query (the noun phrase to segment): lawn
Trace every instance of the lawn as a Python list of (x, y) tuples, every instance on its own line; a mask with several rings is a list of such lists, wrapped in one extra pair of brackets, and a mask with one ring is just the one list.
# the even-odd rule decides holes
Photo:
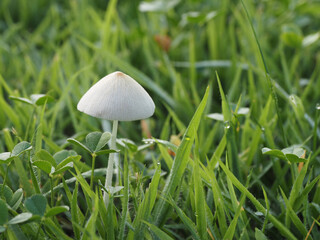
[[(259, 239), (320, 239), (320, 34), (320, 2), (315, 0), (260, 1), (158, 0), (151, 1), (83, 0), (60, 1), (34, 0), (0, 0), (0, 239)], [(132, 77), (148, 92), (155, 104), (155, 112), (151, 117), (143, 120), (119, 122), (115, 148), (112, 139), (112, 121), (96, 118), (79, 111), (77, 105), (82, 96), (100, 79), (114, 71), (120, 71)], [(105, 186), (108, 163), (114, 158), (115, 163), (110, 185)]]

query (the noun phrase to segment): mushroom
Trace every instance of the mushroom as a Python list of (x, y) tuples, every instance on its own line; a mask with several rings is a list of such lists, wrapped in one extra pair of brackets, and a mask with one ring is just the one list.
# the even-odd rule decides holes
[[(142, 86), (129, 76), (119, 71), (116, 71), (104, 77), (90, 88), (81, 98), (77, 106), (78, 110), (91, 116), (113, 121), (113, 125), (110, 149), (116, 149), (116, 138), (118, 125), (118, 121), (133, 121), (147, 118), (153, 115), (155, 108), (154, 103), (152, 99)], [(115, 153), (110, 153), (109, 158), (106, 176), (105, 188), (109, 190), (112, 185), (113, 165)], [(105, 205), (108, 205), (109, 199), (107, 194), (105, 191), (104, 196)]]

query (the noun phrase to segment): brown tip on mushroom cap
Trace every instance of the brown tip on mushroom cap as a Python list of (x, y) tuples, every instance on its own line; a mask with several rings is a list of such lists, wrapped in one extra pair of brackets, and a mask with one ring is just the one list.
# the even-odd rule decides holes
[(106, 76), (91, 87), (83, 96), (80, 100), (77, 106), (78, 110), (92, 116), (109, 120), (130, 121), (148, 118), (153, 115), (155, 108), (154, 102), (142, 86), (129, 76), (119, 71), (117, 71)]
[(124, 74), (124, 73), (120, 71), (118, 71), (114, 72), (115, 75), (119, 77), (121, 76), (125, 76), (127, 74)]

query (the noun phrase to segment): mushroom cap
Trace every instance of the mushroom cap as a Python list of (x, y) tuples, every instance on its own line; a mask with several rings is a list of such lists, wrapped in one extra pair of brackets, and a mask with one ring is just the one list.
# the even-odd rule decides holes
[(121, 72), (117, 71), (106, 76), (96, 83), (82, 96), (77, 106), (78, 110), (92, 116), (99, 118), (110, 120), (131, 121), (148, 118), (153, 115), (155, 108), (155, 104), (149, 95), (142, 86), (129, 76)]

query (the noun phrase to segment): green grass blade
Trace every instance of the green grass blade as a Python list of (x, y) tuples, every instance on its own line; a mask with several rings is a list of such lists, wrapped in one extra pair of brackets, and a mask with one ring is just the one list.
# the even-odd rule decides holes
[(211, 158), (209, 164), (211, 169), (214, 169), (217, 163), (224, 151), (227, 143), (226, 136), (225, 134), (224, 134), (216, 149)]
[[(289, 198), (288, 203), (290, 206), (292, 208), (296, 199), (298, 198), (300, 194), (300, 190), (302, 189), (303, 185), (303, 181), (307, 172), (308, 167), (310, 159), (310, 155), (308, 160), (304, 165), (299, 174), (295, 180), (292, 187)], [(290, 227), (290, 223), (289, 212), (288, 210), (286, 213), (286, 218), (285, 222), (287, 227)]]
[(219, 229), (222, 236), (224, 236), (227, 230), (227, 226), (226, 213), (225, 215), (226, 208), (224, 203), (224, 199), (222, 194), (222, 190), (221, 190), (212, 167), (210, 165), (209, 168), (203, 168), (206, 173), (210, 178), (211, 188), (213, 195), (214, 202), (215, 206), (215, 213), (217, 216), (218, 221), (219, 225)]
[[(13, 95), (13, 92), (10, 87), (5, 80), (2, 75), (1, 73), (0, 76), (0, 83), (6, 91), (7, 91), (9, 95)], [(1, 98), (2, 96), (2, 90), (1, 92)]]
[(0, 101), (1, 111), (3, 111), (7, 117), (8, 118), (10, 119), (13, 124), (13, 127), (19, 132), (21, 132), (22, 128), (21, 123), (19, 117), (15, 111), (12, 108), (4, 99), (0, 97)]
[(245, 196), (243, 193), (243, 196), (241, 198), (240, 203), (239, 203), (234, 216), (233, 220), (231, 222), (223, 239), (225, 240), (230, 239), (234, 239), (234, 236), (237, 224), (239, 223), (239, 217), (242, 211), (243, 205), (245, 200)]
[(150, 223), (143, 221), (143, 223), (147, 225), (148, 227), (149, 225), (150, 230), (160, 239), (173, 240), (173, 238), (171, 237), (166, 233), (156, 226)]
[(192, 95), (195, 103), (197, 106), (200, 102), (200, 98), (198, 94), (197, 89), (196, 82), (197, 78), (195, 65), (196, 59), (195, 40), (195, 35), (193, 32), (190, 34), (189, 41), (189, 58), (190, 66), (189, 71), (190, 75), (191, 89)]
[[(33, 186), (36, 193), (39, 194), (40, 192), (39, 182), (37, 176), (38, 172), (36, 168), (35, 168), (31, 162), (31, 159), (28, 160), (30, 173), (32, 181)], [(40, 162), (39, 160), (38, 162)]]
[[(193, 173), (194, 185), (195, 200), (196, 219), (198, 232), (201, 239), (207, 239), (207, 231), (206, 212), (206, 208), (205, 210), (206, 204), (203, 190), (202, 181), (202, 180), (199, 169), (199, 161), (198, 156), (195, 156), (194, 167)], [(196, 150), (194, 151), (197, 151), (197, 147), (196, 145)], [(196, 141), (197, 143), (197, 138)]]
[(111, 28), (112, 24), (111, 23), (116, 13), (116, 8), (117, 0), (113, 0), (109, 2), (108, 5), (107, 9), (105, 13), (105, 19), (103, 23), (104, 27), (102, 34), (102, 39), (103, 47), (107, 49), (110, 44), (110, 36)]
[(114, 240), (115, 238), (114, 218), (113, 217), (114, 212), (113, 208), (114, 208), (113, 196), (111, 196), (110, 201), (108, 205), (107, 212), (107, 225), (105, 226), (107, 231), (107, 239), (109, 239)]
[(55, 222), (49, 218), (45, 218), (44, 223), (45, 227), (50, 229), (53, 234), (58, 238), (56, 239), (67, 240), (72, 240), (72, 238), (71, 238), (64, 233), (61, 228), (57, 226)]
[(313, 151), (315, 152), (317, 148), (317, 137), (318, 139), (317, 133), (319, 118), (320, 106), (319, 102), (316, 106), (316, 110), (314, 123), (313, 134)]
[(183, 123), (179, 118), (175, 112), (176, 111), (174, 111), (168, 106), (166, 106), (167, 109), (169, 113), (177, 127), (180, 133), (184, 133), (186, 128), (186, 127)]
[(268, 217), (270, 209), (269, 201), (265, 190), (263, 186), (262, 187), (263, 192), (266, 205), (266, 209), (267, 211), (265, 219), (262, 230), (264, 231), (268, 222)]
[(170, 196), (168, 198), (169, 203), (173, 206), (179, 217), (185, 226), (190, 232), (192, 235), (194, 239), (199, 240), (201, 239), (197, 231), (196, 225), (194, 223), (183, 211), (181, 208), (180, 209), (174, 199)]
[(264, 234), (262, 231), (257, 228), (255, 228), (255, 239), (258, 240), (268, 240), (268, 239)]
[[(289, 216), (294, 224), (297, 228), (299, 231), (304, 237), (307, 236), (308, 232), (304, 225), (299, 218), (295, 212), (294, 212), (290, 203), (282, 189), (280, 188), (281, 193), (286, 205), (286, 216)], [(312, 239), (311, 236), (312, 235), (309, 235), (309, 239)]]
[[(233, 185), (237, 187), (239, 191), (246, 195), (250, 200), (256, 208), (256, 209), (266, 216), (267, 212), (267, 211), (259, 201), (255, 198), (253, 194), (249, 192), (247, 188), (240, 183), (240, 182), (225, 165), (221, 160), (219, 160), (219, 164), (227, 176), (232, 181)], [(289, 239), (296, 240), (297, 238), (292, 234), (290, 230), (283, 225), (280, 221), (276, 219), (273, 215), (269, 214), (268, 216), (270, 221), (278, 229), (281, 234)]]
[(77, 175), (76, 175), (72, 173), (77, 180), (80, 184), (84, 192), (93, 200), (95, 198), (95, 194), (91, 189), (88, 183), (84, 178), (81, 173), (75, 165), (74, 166), (74, 167), (76, 171)]
[(301, 206), (302, 202), (306, 196), (307, 196), (314, 186), (319, 180), (320, 179), (320, 175), (318, 176), (314, 179), (313, 178), (312, 182), (308, 183), (306, 186), (299, 195), (296, 199), (294, 203), (293, 208), (295, 210), (299, 208)]
[(165, 162), (168, 168), (171, 169), (172, 167), (173, 162), (172, 158), (169, 153), (168, 150), (169, 149), (165, 147), (160, 144), (158, 144), (158, 145), (161, 155)]
[(227, 154), (230, 164), (230, 168), (234, 175), (241, 181), (242, 181), (241, 173), (240, 170), (238, 152), (238, 148), (236, 143), (235, 130), (236, 132), (233, 122), (230, 121), (225, 124), (225, 133), (227, 141), (227, 150), (228, 156)]
[[(105, 176), (106, 168), (101, 168), (99, 169), (95, 169), (94, 174), (94, 175), (98, 177), (102, 177)], [(90, 178), (91, 176), (91, 170), (81, 173), (82, 177), (85, 178)], [(66, 180), (65, 179), (66, 184), (70, 184), (76, 182), (77, 180), (77, 178), (75, 177), (73, 177)], [(58, 191), (59, 189), (64, 187), (63, 183), (60, 183), (60, 184), (54, 187), (54, 191)], [(47, 196), (51, 193), (51, 190), (47, 192), (42, 195)]]
[(44, 123), (44, 115), (45, 111), (46, 103), (45, 103), (42, 108), (39, 121), (39, 124), (36, 131), (35, 138), (35, 152), (37, 152), (41, 150), (42, 144), (42, 139)]
[(217, 72), (216, 71), (216, 75), (218, 84), (221, 97), (222, 101), (222, 112), (224, 117), (224, 121), (231, 121), (232, 117), (232, 113), (229, 105), (223, 90), (219, 76)]
[(2, 130), (3, 134), (4, 134), (5, 146), (10, 152), (12, 151), (15, 146), (15, 144), (13, 140), (9, 129), (7, 128), (6, 128)]
[[(189, 153), (190, 155), (192, 145), (195, 138), (196, 133), (199, 126), (202, 114), (205, 108), (208, 97), (209, 87), (208, 87), (204, 96), (190, 123), (185, 133), (181, 143), (176, 154), (170, 174), (166, 181), (166, 184), (163, 190), (162, 194), (164, 198), (169, 195), (174, 195), (174, 191), (181, 180), (189, 159)], [(154, 217), (155, 215), (154, 221), (157, 226), (162, 225), (165, 220), (167, 212), (168, 204), (161, 198), (157, 203), (154, 212)]]
[(108, 211), (107, 211), (104, 200), (103, 199), (103, 194), (101, 189), (99, 189), (99, 194), (100, 198), (99, 205), (99, 211), (100, 217), (102, 220), (104, 227), (107, 231), (106, 230), (106, 235), (108, 235), (108, 230), (113, 228), (109, 228), (110, 226), (112, 227), (113, 225), (113, 223), (110, 224), (109, 221)]
[(16, 157), (14, 161), (17, 173), (20, 179), (20, 183), (22, 184), (23, 188), (26, 193), (26, 196), (31, 196), (33, 193), (34, 192), (31, 185), (29, 181), (28, 175), (23, 165), (23, 164), (22, 160), (18, 157)]
[[(253, 134), (253, 138), (250, 144), (250, 147), (248, 156), (246, 161), (248, 166), (251, 166), (255, 153), (256, 154), (259, 144), (261, 140), (261, 135), (263, 132), (261, 128), (262, 127), (257, 126), (257, 127)], [(267, 120), (268, 115), (270, 110), (271, 104), (271, 98), (269, 97), (267, 102), (265, 106), (259, 119), (259, 124), (262, 126), (266, 126)]]
[(161, 170), (160, 165), (158, 165), (158, 166), (155, 173), (149, 186), (149, 190), (146, 190), (146, 193), (144, 198), (139, 208), (135, 219), (133, 223), (133, 227), (135, 228), (134, 235), (134, 239), (139, 240), (139, 239), (143, 239), (145, 226), (145, 225), (141, 223), (144, 221), (148, 221), (151, 216), (152, 206), (155, 206), (154, 205), (156, 198), (158, 186), (160, 178)]
[(99, 209), (99, 201), (98, 194), (95, 194), (94, 201), (93, 209), (91, 212), (91, 214), (85, 225), (85, 232), (86, 232), (90, 235), (88, 237), (85, 233), (83, 236), (81, 239), (85, 240), (86, 239), (95, 239), (96, 237), (96, 225), (98, 220), (97, 219), (99, 211), (98, 211), (94, 209)]
[[(83, 225), (82, 224), (79, 217), (79, 213), (80, 209), (78, 207), (78, 200), (77, 202), (78, 194), (78, 182), (76, 182), (72, 197), (71, 208), (71, 216), (72, 222), (78, 223), (79, 225)], [(72, 224), (74, 235), (76, 240), (80, 239), (80, 230), (77, 225)]]
[(245, 5), (243, 0), (241, 0), (242, 5), (245, 11), (249, 22), (253, 33), (257, 44), (259, 49), (260, 55), (262, 59), (264, 67), (264, 69), (266, 77), (270, 90), (272, 96), (275, 103), (275, 106), (278, 118), (278, 122), (283, 140), (286, 146), (287, 145), (288, 145), (286, 136), (284, 130), (282, 118), (280, 112), (278, 101), (278, 98), (275, 90), (274, 89), (274, 85), (269, 74), (269, 73), (265, 59), (263, 54), (262, 49), (255, 30), (252, 23), (251, 18), (247, 9)]
[(123, 170), (124, 185), (123, 194), (124, 196), (122, 200), (122, 213), (120, 225), (119, 230), (119, 235), (117, 239), (121, 240), (124, 239), (125, 224), (127, 219), (128, 210), (129, 196), (129, 172), (128, 168), (129, 168), (127, 159), (127, 155), (125, 152), (124, 161), (124, 172)]
[[(239, 205), (242, 207), (244, 203), (245, 198), (243, 198), (244, 196), (243, 194), (240, 200), (240, 205), (237, 199), (236, 193), (234, 189), (233, 185), (230, 179), (228, 178), (227, 177), (227, 182), (229, 193), (230, 198), (231, 198), (232, 205), (234, 212), (235, 213), (234, 218), (231, 223), (224, 238), (228, 239), (232, 239), (233, 237), (234, 232), (236, 228), (235, 228), (237, 224), (232, 222), (237, 222), (238, 224), (238, 228), (243, 231), (245, 237), (249, 238), (245, 227), (245, 222), (247, 222), (247, 220), (246, 216), (244, 212), (239, 210)], [(239, 215), (237, 217), (238, 211), (240, 211)], [(249, 176), (247, 182), (249, 182), (249, 178), (250, 180)], [(232, 228), (231, 225), (234, 224), (234, 225)], [(239, 217), (240, 215), (240, 219), (238, 219)], [(237, 219), (237, 220), (234, 219), (238, 218)], [(232, 234), (232, 235), (229, 234), (233, 233)]]

